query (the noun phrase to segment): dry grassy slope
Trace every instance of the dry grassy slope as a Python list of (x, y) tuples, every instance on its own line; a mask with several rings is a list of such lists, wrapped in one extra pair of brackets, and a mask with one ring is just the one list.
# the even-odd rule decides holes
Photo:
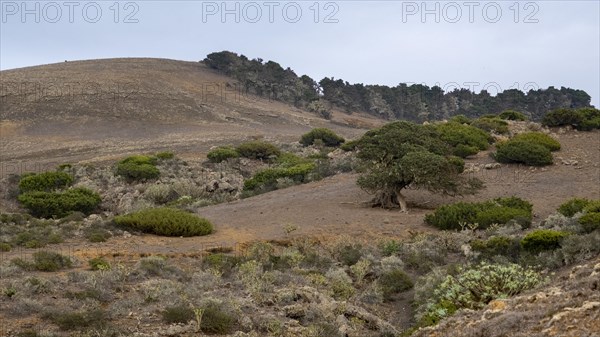
[(0, 131), (2, 161), (6, 164), (19, 163), (19, 171), (26, 165), (32, 167), (69, 161), (113, 159), (125, 153), (160, 150), (171, 150), (192, 156), (203, 155), (211, 145), (233, 142), (250, 137), (264, 137), (279, 140), (297, 139), (298, 135), (316, 126), (328, 126), (349, 137), (361, 134), (366, 128), (382, 122), (368, 117), (352, 116), (336, 113), (333, 121), (326, 121), (309, 112), (284, 104), (244, 94), (232, 79), (217, 73), (200, 63), (158, 59), (131, 58), (67, 62), (5, 71), (0, 72)]

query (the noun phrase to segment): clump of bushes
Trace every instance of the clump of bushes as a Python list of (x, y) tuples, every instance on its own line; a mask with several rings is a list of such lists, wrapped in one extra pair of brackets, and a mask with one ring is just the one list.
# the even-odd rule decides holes
[(126, 158), (117, 163), (115, 172), (119, 176), (121, 176), (130, 182), (155, 179), (160, 176), (160, 170), (156, 167), (157, 157), (153, 156), (139, 155), (135, 155)]
[(50, 192), (56, 190), (67, 188), (72, 184), (74, 180), (73, 176), (65, 172), (59, 171), (55, 172), (47, 172), (36, 174), (29, 174), (22, 177), (19, 182), (19, 189), (21, 193), (25, 193), (29, 192), (38, 191)]
[(458, 114), (460, 115), (456, 115), (451, 118), (450, 118), (449, 122), (457, 123), (462, 124), (471, 124), (472, 122), (472, 120), (466, 116), (462, 114)]
[(261, 190), (266, 191), (276, 189), (277, 179), (288, 178), (297, 183), (305, 182), (308, 178), (308, 176), (316, 167), (314, 163), (303, 163), (288, 168), (282, 167), (266, 169), (258, 172), (251, 178), (244, 182), (244, 190), (251, 191)]
[(503, 163), (520, 163), (532, 166), (540, 166), (551, 165), (553, 162), (553, 158), (550, 150), (544, 146), (534, 142), (521, 140), (511, 140), (500, 143), (496, 146), (497, 150), (495, 154), (493, 155), (496, 161)]
[(183, 305), (177, 305), (175, 306), (167, 307), (162, 313), (162, 317), (164, 322), (168, 324), (181, 323), (187, 323), (195, 318), (195, 315), (193, 310), (187, 306)]
[(558, 211), (561, 214), (567, 217), (573, 217), (577, 213), (582, 212), (585, 207), (589, 205), (591, 201), (587, 199), (581, 198), (573, 198), (559, 206)]
[(477, 229), (484, 229), (493, 224), (505, 224), (512, 220), (524, 227), (530, 226), (532, 215), (532, 205), (528, 202), (516, 197), (511, 197), (507, 198), (499, 198), (488, 201), (476, 203), (470, 203), (460, 202), (453, 204), (442, 206), (436, 209), (434, 213), (426, 214), (425, 222), (440, 229), (449, 230), (461, 230), (467, 224), (477, 224)]
[(552, 250), (560, 248), (560, 244), (561, 240), (570, 234), (562, 231), (548, 230), (543, 229), (534, 231), (526, 235), (521, 241), (521, 245), (523, 249), (530, 252), (537, 253), (547, 250)]
[(473, 251), (480, 253), (480, 258), (484, 260), (490, 260), (496, 256), (501, 256), (508, 257), (512, 261), (517, 261), (520, 250), (520, 241), (506, 236), (494, 236), (486, 240), (473, 240), (470, 244)]
[(100, 328), (106, 325), (107, 323), (108, 316), (105, 311), (98, 309), (94, 309), (77, 312), (53, 312), (46, 315), (54, 324), (58, 325), (61, 330), (77, 330), (90, 327)]
[(97, 193), (85, 188), (75, 188), (62, 192), (50, 192), (40, 191), (28, 192), (20, 195), (16, 198), (24, 207), (28, 209), (33, 216), (44, 218), (55, 217), (63, 217), (75, 211), (80, 212), (85, 214), (89, 214), (95, 210), (101, 202), (101, 198)]
[(521, 121), (525, 121), (528, 119), (526, 115), (518, 111), (512, 110), (505, 110), (498, 115), (499, 118), (505, 120)]
[(555, 127), (568, 125), (582, 131), (588, 131), (600, 128), (600, 109), (590, 108), (571, 109), (563, 108), (554, 110), (546, 114), (542, 120), (543, 125), (551, 127)]
[(200, 328), (204, 333), (219, 334), (226, 334), (230, 333), (233, 329), (234, 325), (236, 321), (234, 317), (230, 314), (221, 308), (219, 305), (211, 303), (200, 309), (202, 313), (201, 319)]
[(269, 160), (278, 157), (281, 153), (280, 149), (274, 145), (263, 141), (250, 141), (252, 142), (241, 143), (236, 149), (237, 153), (242, 157), (251, 159), (264, 160)]
[(46, 272), (54, 272), (64, 268), (68, 268), (72, 266), (72, 262), (70, 258), (54, 252), (42, 251), (38, 251), (33, 254), (33, 261), (27, 261), (20, 258), (13, 259), (11, 262), (15, 265), (23, 269), (28, 270), (34, 270)]
[(212, 150), (207, 154), (207, 158), (208, 158), (210, 162), (217, 163), (219, 163), (231, 158), (238, 158), (240, 155), (236, 149), (230, 146), (222, 146), (220, 147), (216, 147), (218, 148)]
[(499, 134), (504, 134), (508, 133), (508, 123), (500, 118), (495, 117), (488, 116), (490, 117), (482, 117), (475, 120), (470, 125), (479, 128), (487, 132), (495, 132)]
[(114, 220), (117, 225), (144, 232), (158, 235), (171, 236), (183, 236), (185, 237), (206, 235), (212, 233), (213, 227), (209, 221), (182, 210), (164, 207), (154, 208), (115, 217)]
[(590, 201), (583, 210), (584, 214), (579, 220), (579, 222), (582, 226), (585, 232), (590, 233), (596, 230), (600, 229), (600, 200), (596, 200), (594, 201)]
[(419, 326), (434, 325), (442, 319), (451, 315), (459, 309), (465, 308), (472, 309), (479, 309), (483, 307), (494, 299), (511, 297), (536, 286), (542, 282), (543, 278), (534, 270), (524, 268), (516, 264), (489, 264), (484, 262), (476, 266), (467, 269), (462, 267), (455, 276), (449, 274), (435, 290), (424, 311), (421, 316)]
[(172, 159), (176, 156), (175, 155), (173, 152), (167, 151), (163, 151), (165, 152), (159, 152), (155, 154), (155, 157), (160, 160), (167, 160)]
[(301, 136), (300, 143), (305, 146), (309, 146), (315, 144), (315, 140), (320, 140), (325, 146), (332, 147), (336, 147), (341, 145), (346, 140), (331, 130), (326, 128), (316, 128)]
[(551, 151), (555, 151), (560, 150), (561, 146), (559, 142), (553, 138), (546, 134), (541, 132), (527, 132), (516, 135), (513, 139), (515, 141), (521, 141), (533, 143), (544, 146)]
[(440, 139), (452, 146), (454, 155), (464, 158), (470, 155), (474, 155), (480, 151), (488, 148), (491, 138), (487, 132), (475, 127), (454, 122), (438, 124), (436, 128), (440, 134)]

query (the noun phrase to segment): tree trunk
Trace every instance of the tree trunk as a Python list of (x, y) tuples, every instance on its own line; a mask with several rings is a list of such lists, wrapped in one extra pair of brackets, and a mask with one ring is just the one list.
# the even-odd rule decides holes
[(396, 198), (401, 210), (401, 212), (406, 212), (408, 211), (407, 204), (405, 197), (401, 194), (401, 190), (397, 190), (396, 193)]

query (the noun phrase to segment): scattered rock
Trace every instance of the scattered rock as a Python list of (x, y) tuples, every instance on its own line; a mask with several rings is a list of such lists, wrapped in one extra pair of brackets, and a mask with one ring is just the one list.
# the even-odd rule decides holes
[(484, 168), (488, 170), (500, 168), (502, 165), (498, 163), (487, 163), (489, 164), (485, 164)]

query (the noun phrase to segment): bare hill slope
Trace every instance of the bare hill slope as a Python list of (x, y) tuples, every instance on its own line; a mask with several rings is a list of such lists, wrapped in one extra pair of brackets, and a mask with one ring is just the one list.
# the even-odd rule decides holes
[(147, 58), (129, 58), (67, 62), (5, 71), (0, 72), (0, 132), (2, 161), (11, 167), (18, 166), (17, 171), (38, 170), (40, 165), (47, 166), (66, 161), (111, 159), (124, 153), (161, 150), (172, 150), (184, 155), (203, 155), (210, 146), (253, 138), (267, 137), (273, 140), (294, 140), (302, 133), (315, 126), (327, 126), (349, 137), (361, 134), (368, 127), (381, 122), (373, 118), (335, 113), (332, 121), (325, 120), (312, 113), (278, 102), (246, 94), (236, 81), (209, 69), (201, 63)]

